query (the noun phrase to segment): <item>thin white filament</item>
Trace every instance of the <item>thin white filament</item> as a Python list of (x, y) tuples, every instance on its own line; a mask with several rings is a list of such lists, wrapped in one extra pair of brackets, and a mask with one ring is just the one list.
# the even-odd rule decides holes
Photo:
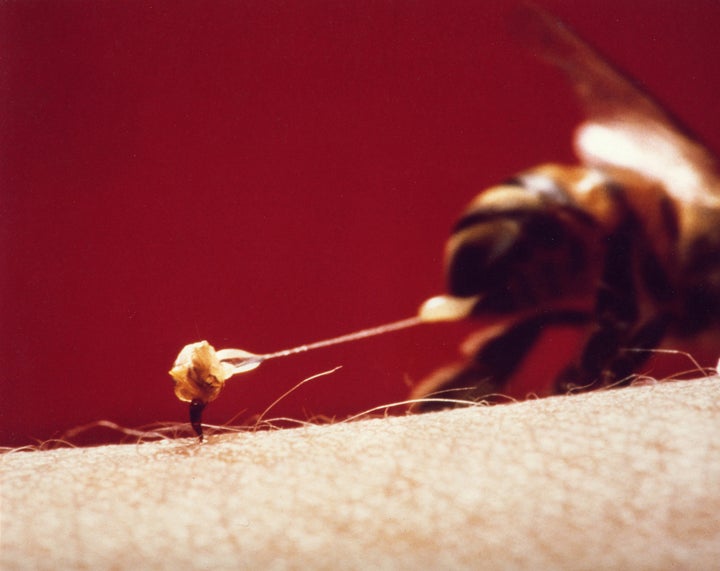
[(265, 361), (272, 359), (283, 357), (366, 338), (412, 327), (425, 322), (421, 317), (415, 316), (391, 323), (365, 329), (332, 338), (274, 352), (258, 355), (235, 349), (225, 349), (218, 352), (218, 356), (222, 362), (232, 366), (231, 376), (252, 370)]

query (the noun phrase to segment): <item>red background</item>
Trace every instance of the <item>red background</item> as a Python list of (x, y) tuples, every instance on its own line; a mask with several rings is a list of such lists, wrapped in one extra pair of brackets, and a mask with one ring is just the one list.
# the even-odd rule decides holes
[[(65, 429), (103, 418), (133, 427), (161, 420), (186, 421), (186, 406), (175, 399), (167, 371), (183, 344), (205, 338), (216, 346), (267, 352), (410, 316), (424, 298), (442, 291), (442, 246), (452, 222), (473, 194), (521, 169), (549, 160), (571, 160), (570, 135), (577, 116), (570, 91), (555, 72), (530, 58), (505, 22), (512, 3), (451, 1), (395, 2), (162, 1), (152, 2), (55, 1), (5, 2), (0, 7), (0, 104), (1, 376), (2, 390), (1, 445), (20, 445), (62, 434)], [(648, 86), (716, 150), (720, 149), (719, 54), (720, 3), (715, 1), (571, 2), (541, 2)], [(454, 356), (462, 333), (457, 327), (428, 327), (265, 364), (261, 369), (230, 381), (222, 396), (205, 411), (208, 423), (247, 420), (301, 379), (342, 363), (341, 371), (301, 387), (273, 411), (272, 416), (344, 415), (405, 397), (408, 386)], [(96, 433), (89, 440), (118, 437)]]

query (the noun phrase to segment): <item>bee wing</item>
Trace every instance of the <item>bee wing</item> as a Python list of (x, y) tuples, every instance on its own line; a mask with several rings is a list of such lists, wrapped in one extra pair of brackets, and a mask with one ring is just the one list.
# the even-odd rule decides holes
[(529, 35), (540, 52), (540, 56), (564, 72), (573, 86), (586, 114), (586, 119), (576, 130), (574, 141), (576, 153), (585, 164), (609, 170), (630, 170), (647, 178), (662, 183), (670, 194), (681, 200), (701, 202), (720, 199), (720, 180), (715, 159), (711, 152), (689, 135), (678, 124), (654, 99), (631, 80), (616, 69), (558, 19), (533, 6), (525, 5), (516, 16), (518, 26), (523, 35)]

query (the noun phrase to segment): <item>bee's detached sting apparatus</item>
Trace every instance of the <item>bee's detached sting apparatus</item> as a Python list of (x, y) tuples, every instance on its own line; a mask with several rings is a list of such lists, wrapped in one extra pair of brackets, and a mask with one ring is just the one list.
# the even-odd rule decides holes
[(477, 302), (477, 297), (460, 298), (442, 295), (428, 299), (421, 307), (416, 316), (379, 326), (361, 330), (329, 339), (265, 354), (256, 354), (233, 348), (217, 350), (205, 340), (189, 344), (182, 348), (169, 373), (175, 385), (174, 390), (178, 399), (189, 404), (190, 422), (200, 441), (203, 441), (202, 413), (206, 405), (217, 398), (226, 381), (233, 376), (254, 370), (266, 361), (361, 339), (415, 326), (420, 324), (444, 321), (456, 321), (468, 316)]

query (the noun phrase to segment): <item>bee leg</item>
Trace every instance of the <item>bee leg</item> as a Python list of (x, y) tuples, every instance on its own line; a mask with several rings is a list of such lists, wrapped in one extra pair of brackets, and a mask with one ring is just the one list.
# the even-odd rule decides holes
[(627, 384), (632, 380), (632, 374), (651, 356), (651, 350), (657, 347), (665, 336), (670, 319), (666, 316), (659, 316), (642, 325), (628, 338), (618, 335), (613, 336), (609, 330), (600, 331), (593, 335), (585, 346), (580, 364), (567, 367), (556, 381), (556, 392), (563, 393), (579, 390), (587, 390), (603, 386)]
[(578, 388), (589, 389), (594, 388), (601, 379), (604, 372), (609, 371), (609, 365), (617, 360), (639, 317), (636, 285), (633, 273), (634, 238), (633, 227), (637, 224), (629, 214), (614, 233), (607, 237), (602, 276), (595, 303), (595, 316), (596, 326), (586, 342), (578, 363), (568, 367), (556, 378), (555, 391), (561, 394)]
[[(575, 310), (558, 310), (531, 316), (515, 323), (483, 343), (468, 362), (461, 367), (439, 373), (418, 386), (412, 396), (416, 399), (436, 394), (440, 397), (456, 400), (475, 401), (482, 399), (492, 400), (503, 392), (504, 387), (530, 351), (545, 328), (551, 325), (582, 325), (587, 323), (590, 318), (586, 312)], [(416, 405), (414, 410), (427, 411), (445, 408), (449, 405), (439, 400), (429, 399)]]
[[(598, 291), (595, 312), (597, 325), (595, 330), (587, 340), (578, 364), (567, 368), (556, 380), (556, 392), (563, 393), (577, 388), (590, 389), (598, 385), (605, 386), (629, 380), (632, 374), (649, 356), (648, 350), (657, 347), (666, 333), (670, 320), (667, 315), (658, 315), (639, 325), (640, 315), (633, 259), (637, 250), (647, 250), (645, 243), (638, 244), (633, 228), (638, 224), (635, 218), (629, 214), (626, 219), (612, 235), (608, 237), (601, 286)], [(665, 278), (656, 271), (652, 275)], [(638, 351), (626, 351), (633, 348)]]

